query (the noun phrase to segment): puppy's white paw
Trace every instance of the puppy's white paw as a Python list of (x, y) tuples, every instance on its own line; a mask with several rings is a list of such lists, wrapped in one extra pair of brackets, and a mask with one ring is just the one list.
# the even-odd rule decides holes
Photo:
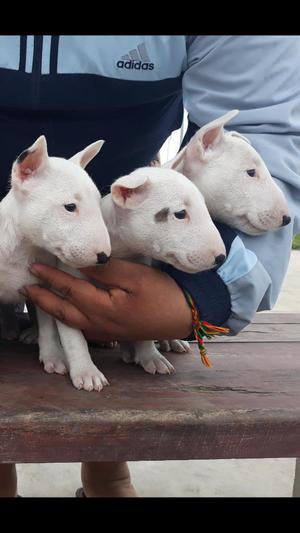
[(76, 370), (74, 368), (70, 373), (71, 380), (75, 388), (79, 390), (83, 389), (90, 392), (94, 390), (99, 392), (106, 386), (110, 384), (102, 373), (94, 364), (91, 364)]
[(166, 352), (172, 351), (178, 353), (189, 353), (193, 350), (191, 350), (189, 342), (182, 340), (176, 339), (172, 339), (174, 340), (165, 340), (159, 341), (158, 345), (160, 350)]
[(40, 356), (39, 360), (44, 366), (44, 370), (48, 373), (55, 373), (63, 375), (68, 373), (67, 367), (66, 366), (63, 360), (60, 356)]
[(158, 352), (152, 355), (136, 357), (135, 362), (139, 364), (143, 367), (146, 372), (153, 374), (170, 374), (175, 373), (175, 369), (171, 363), (161, 354)]
[(190, 346), (189, 342), (183, 340), (175, 339), (170, 341), (169, 340), (171, 352), (172, 351), (179, 353), (187, 353), (192, 351)]

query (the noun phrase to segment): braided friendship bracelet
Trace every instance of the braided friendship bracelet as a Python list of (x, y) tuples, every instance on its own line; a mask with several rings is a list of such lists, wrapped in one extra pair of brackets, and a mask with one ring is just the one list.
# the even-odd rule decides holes
[(191, 308), (192, 314), (192, 325), (195, 338), (198, 344), (199, 349), (202, 363), (207, 367), (211, 368), (213, 366), (211, 362), (208, 357), (206, 347), (205, 348), (203, 337), (207, 337), (209, 339), (215, 335), (222, 334), (226, 334), (230, 332), (229, 328), (215, 326), (205, 321), (201, 321), (199, 315), (196, 305), (193, 299), (190, 294), (186, 291), (184, 291), (188, 302)]

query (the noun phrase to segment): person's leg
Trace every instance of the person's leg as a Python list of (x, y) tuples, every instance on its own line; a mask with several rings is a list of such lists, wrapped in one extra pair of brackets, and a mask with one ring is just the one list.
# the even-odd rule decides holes
[(82, 463), (81, 470), (81, 475), (84, 494), (88, 497), (136, 497), (137, 495), (134, 487), (131, 482), (130, 474), (128, 466), (126, 462), (89, 462), (87, 463)]
[(17, 477), (16, 468), (15, 464), (0, 464), (0, 497), (17, 497)]

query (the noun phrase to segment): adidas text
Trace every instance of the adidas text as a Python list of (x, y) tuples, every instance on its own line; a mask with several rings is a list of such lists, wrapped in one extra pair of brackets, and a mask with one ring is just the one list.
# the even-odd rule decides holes
[(141, 70), (139, 69), (146, 70), (153, 70), (154, 68), (154, 63), (142, 62), (143, 61), (125, 60), (119, 60), (117, 63), (117, 67), (123, 69), (132, 69)]

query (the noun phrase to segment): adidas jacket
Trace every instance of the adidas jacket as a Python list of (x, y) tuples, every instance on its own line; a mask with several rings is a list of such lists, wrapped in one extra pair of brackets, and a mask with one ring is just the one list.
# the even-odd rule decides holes
[(190, 121), (185, 143), (198, 127), (231, 109), (238, 108), (242, 112), (231, 122), (230, 127), (248, 136), (267, 164), (270, 171), (289, 200), (292, 223), (278, 231), (257, 237), (247, 236), (222, 225), (218, 226), (227, 247), (228, 259), (219, 269), (198, 274), (185, 274), (169, 266), (162, 266), (181, 286), (189, 290), (196, 301), (202, 318), (216, 324), (227, 324), (235, 334), (251, 321), (256, 311), (273, 308), (288, 266), (292, 237), (300, 228), (300, 36), (30, 36), (17, 36), (0, 36), (0, 121), (1, 143), (0, 174), (0, 198), (5, 195), (12, 161), (42, 133), (47, 137), (50, 154), (67, 157), (99, 137), (107, 140), (100, 154), (90, 165), (89, 171), (103, 194), (107, 192), (114, 179), (140, 166), (149, 164), (171, 132), (181, 126), (184, 105), (188, 112)]

